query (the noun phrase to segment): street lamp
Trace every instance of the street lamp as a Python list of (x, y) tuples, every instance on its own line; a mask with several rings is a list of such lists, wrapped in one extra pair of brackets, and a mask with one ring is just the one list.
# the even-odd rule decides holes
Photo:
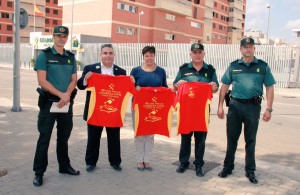
[(268, 12), (268, 17), (267, 30), (267, 44), (269, 44), (269, 27), (270, 13), (270, 8), (271, 8), (270, 4), (267, 4)]
[(140, 43), (140, 16), (144, 14), (143, 10), (142, 12), (141, 10), (138, 14), (138, 43)]

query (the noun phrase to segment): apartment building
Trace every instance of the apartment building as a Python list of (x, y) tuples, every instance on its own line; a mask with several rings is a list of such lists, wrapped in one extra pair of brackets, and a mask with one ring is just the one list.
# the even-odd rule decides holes
[(83, 1), (77, 0), (59, 0), (59, 5), (63, 7), (63, 24), (70, 27), (73, 25), (73, 34), (84, 34), (109, 38), (111, 42), (134, 43), (189, 43), (200, 39), (203, 43), (226, 44), (234, 44), (239, 43), (243, 35), (245, 19), (246, 4), (246, 0), (109, 0), (87, 0)]
[[(29, 43), (30, 36), (30, 32), (34, 32), (52, 33), (54, 26), (62, 24), (62, 7), (58, 5), (58, 0), (20, 0), (20, 7), (26, 10), (28, 14), (29, 18), (28, 26), (20, 31), (20, 39), (21, 43)], [(0, 43), (13, 43), (13, 25), (12, 20), (14, 12), (14, 0), (0, 0), (0, 11), (1, 15), (0, 22)], [(34, 10), (34, 4), (36, 4), (36, 8), (40, 11), (41, 15), (37, 15), (37, 9), (35, 15)]]

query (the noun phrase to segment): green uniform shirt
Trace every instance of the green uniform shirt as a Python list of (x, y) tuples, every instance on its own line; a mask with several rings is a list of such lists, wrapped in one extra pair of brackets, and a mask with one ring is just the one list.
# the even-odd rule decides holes
[(69, 85), (71, 81), (72, 74), (76, 74), (77, 72), (76, 61), (73, 53), (72, 53), (68, 51), (64, 50), (64, 53), (62, 55), (58, 53), (54, 47), (50, 48), (49, 46), (48, 48), (44, 49), (38, 56), (35, 63), (34, 70), (43, 70), (47, 72), (47, 74), (46, 79), (57, 89), (62, 92), (66, 92)]
[(232, 84), (232, 91), (231, 95), (235, 98), (244, 99), (250, 99), (254, 97), (261, 96), (263, 95), (263, 84), (266, 86), (271, 86), (275, 84), (275, 80), (267, 63), (261, 60), (254, 57), (253, 62), (247, 64), (241, 59), (232, 62), (227, 69), (221, 80), (224, 84), (228, 85)]
[(202, 63), (204, 64), (202, 68), (198, 71), (194, 68), (192, 62), (188, 63), (186, 63), (181, 66), (180, 67), (176, 77), (173, 83), (174, 84), (175, 84), (180, 80), (184, 80), (190, 82), (208, 82), (206, 83), (215, 82), (219, 87), (219, 85), (216, 74), (215, 68), (211, 65), (209, 65), (204, 62)]

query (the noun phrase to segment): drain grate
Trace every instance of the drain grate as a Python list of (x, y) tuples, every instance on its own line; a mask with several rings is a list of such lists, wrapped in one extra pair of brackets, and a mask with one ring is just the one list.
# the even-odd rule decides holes
[[(203, 167), (204, 173), (206, 173), (210, 171), (220, 165), (222, 164), (210, 161), (205, 161), (205, 163)], [(195, 165), (192, 163), (190, 163), (189, 168), (189, 169), (194, 170), (195, 170)], [(172, 165), (179, 166), (180, 162), (179, 161), (175, 161), (177, 162), (172, 163)], [(191, 158), (190, 161), (191, 162), (193, 162), (195, 160)]]

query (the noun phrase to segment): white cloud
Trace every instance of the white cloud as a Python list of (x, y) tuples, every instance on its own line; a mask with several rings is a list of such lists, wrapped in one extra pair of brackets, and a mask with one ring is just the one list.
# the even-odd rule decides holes
[(289, 29), (299, 29), (300, 27), (300, 19), (295, 19), (297, 20), (292, 20), (288, 21), (284, 28)]

